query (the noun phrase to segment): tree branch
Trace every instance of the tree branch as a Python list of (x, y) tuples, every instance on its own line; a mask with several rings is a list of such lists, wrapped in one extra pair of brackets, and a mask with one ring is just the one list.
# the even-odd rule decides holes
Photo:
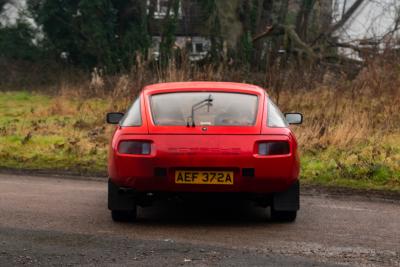
[(268, 25), (268, 27), (267, 25), (265, 31), (261, 32), (263, 33), (258, 34), (252, 39), (253, 43), (271, 34), (273, 30), (273, 26), (272, 25)]
[(366, 0), (356, 0), (354, 3), (342, 17), (340, 21), (339, 21), (328, 30), (328, 35), (332, 34), (334, 32), (339, 29), (343, 27), (346, 23), (358, 9), (364, 2)]
[(312, 59), (316, 59), (317, 57), (312, 47), (307, 44), (308, 43), (303, 42), (296, 32), (294, 28), (291, 26), (288, 25), (284, 26), (286, 32), (291, 40), (296, 46), (300, 48)]
[(332, 48), (333, 47), (348, 48), (353, 50), (359, 53), (361, 53), (362, 52), (360, 48), (360, 47), (357, 46), (349, 43), (330, 42), (329, 40), (329, 44), (330, 44)]
[(350, 8), (345, 12), (340, 20), (329, 29), (325, 32), (320, 34), (312, 43), (312, 45), (313, 45), (323, 37), (329, 36), (336, 31), (344, 26), (347, 22), (352, 16), (359, 8), (365, 1), (366, 0), (356, 0)]
[(317, 58), (317, 56), (314, 51), (312, 47), (307, 44), (308, 43), (303, 42), (296, 32), (293, 26), (289, 25), (284, 25), (276, 24), (278, 25), (271, 26), (267, 26), (266, 30), (263, 32), (257, 35), (253, 38), (253, 42), (255, 42), (265, 37), (272, 35), (282, 35), (287, 34), (290, 39), (297, 48), (308, 55), (309, 57), (313, 59)]

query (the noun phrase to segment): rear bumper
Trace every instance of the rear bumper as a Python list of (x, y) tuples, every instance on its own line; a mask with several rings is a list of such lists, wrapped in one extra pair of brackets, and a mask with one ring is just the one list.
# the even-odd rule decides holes
[[(117, 150), (117, 141), (112, 145), (109, 157), (109, 176), (113, 183), (123, 187), (131, 188), (139, 192), (232, 192), (255, 193), (269, 193), (286, 191), (298, 179), (299, 173), (299, 161), (296, 150), (296, 145), (290, 136), (278, 135), (250, 135), (242, 136), (216, 135), (211, 138), (207, 136), (197, 136), (179, 135), (175, 136), (159, 135), (134, 136), (135, 140), (149, 140), (152, 144), (151, 155), (131, 155), (119, 154)], [(220, 171), (234, 171), (234, 181), (232, 185), (175, 184), (175, 170)], [(257, 141), (273, 140), (288, 141), (291, 145), (290, 153), (285, 155), (261, 156), (257, 154)], [(122, 140), (129, 140), (134, 138), (130, 136), (124, 136)]]
[(122, 179), (112, 179), (113, 182), (119, 186), (131, 188), (138, 192), (232, 192), (255, 193), (268, 193), (284, 191), (292, 185), (298, 179), (291, 179), (260, 177), (243, 177), (238, 175), (234, 177), (234, 184), (232, 185), (184, 184), (176, 184), (173, 175), (166, 175), (168, 176), (136, 177), (133, 176)]

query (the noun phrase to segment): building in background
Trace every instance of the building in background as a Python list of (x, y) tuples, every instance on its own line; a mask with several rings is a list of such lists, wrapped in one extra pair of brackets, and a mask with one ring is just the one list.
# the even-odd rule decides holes
[[(205, 26), (204, 28), (205, 15), (203, 12), (199, 1), (193, 0), (183, 0), (179, 2), (178, 15), (178, 21), (175, 36), (176, 36), (175, 45), (177, 49), (185, 50), (188, 54), (189, 59), (192, 61), (196, 61), (204, 59), (210, 49), (211, 45), (210, 39), (205, 34)], [(148, 9), (152, 5), (154, 9), (153, 16), (150, 24), (149, 22), (149, 31), (152, 36), (152, 45), (150, 52), (153, 58), (158, 59), (160, 52), (160, 46), (163, 28), (168, 9), (169, 0), (147, 0)], [(171, 16), (175, 15), (173, 10), (170, 8), (170, 14)]]
[[(205, 14), (201, 4), (201, 0), (180, 0), (178, 11), (178, 21), (175, 35), (176, 35), (175, 47), (181, 49), (185, 49), (188, 54), (190, 60), (197, 61), (205, 58), (211, 47), (211, 42), (208, 36), (206, 21), (207, 14)], [(152, 46), (150, 50), (150, 54), (154, 59), (158, 59), (160, 52), (160, 45), (162, 38), (162, 32), (168, 10), (169, 0), (147, 0), (148, 13), (151, 6), (154, 10), (153, 15), (149, 24), (149, 31), (152, 37)], [(317, 2), (316, 6), (319, 28), (324, 29), (328, 27), (332, 21), (333, 0), (325, 0)], [(290, 13), (295, 15), (300, 10), (301, 5), (299, 0), (289, 0), (289, 9)], [(234, 14), (230, 17), (236, 17), (239, 22), (239, 14)], [(170, 7), (170, 16), (174, 15), (173, 11)], [(270, 15), (262, 18), (269, 20)], [(261, 6), (265, 4), (263, 1), (260, 1)]]

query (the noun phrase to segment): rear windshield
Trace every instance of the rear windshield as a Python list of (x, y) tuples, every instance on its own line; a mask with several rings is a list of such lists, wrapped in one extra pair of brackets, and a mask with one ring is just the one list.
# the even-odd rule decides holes
[(170, 93), (153, 95), (151, 98), (151, 107), (154, 124), (162, 126), (185, 126), (194, 124), (198, 126), (251, 126), (255, 124), (256, 120), (258, 105), (258, 98), (256, 95), (237, 93), (215, 92), (181, 92), (177, 93)]

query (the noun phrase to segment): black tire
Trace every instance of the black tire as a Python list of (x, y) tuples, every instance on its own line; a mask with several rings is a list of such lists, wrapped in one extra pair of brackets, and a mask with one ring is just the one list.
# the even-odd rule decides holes
[(111, 216), (114, 222), (132, 222), (136, 220), (137, 214), (136, 208), (133, 210), (122, 210), (124, 211), (118, 210), (112, 210), (111, 212)]
[(277, 222), (294, 222), (296, 219), (297, 215), (297, 211), (277, 211), (272, 208), (271, 209), (271, 220)]

